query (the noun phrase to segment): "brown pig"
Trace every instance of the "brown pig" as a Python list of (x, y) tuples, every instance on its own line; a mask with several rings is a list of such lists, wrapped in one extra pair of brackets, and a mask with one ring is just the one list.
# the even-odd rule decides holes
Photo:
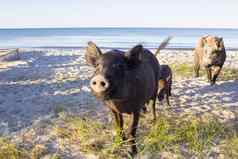
[(223, 40), (223, 38), (209, 35), (201, 38), (200, 38), (194, 51), (194, 67), (195, 77), (199, 77), (199, 71), (201, 66), (205, 67), (207, 73), (208, 81), (209, 83), (210, 81), (211, 85), (215, 84), (217, 78), (221, 70), (226, 59), (226, 52)]

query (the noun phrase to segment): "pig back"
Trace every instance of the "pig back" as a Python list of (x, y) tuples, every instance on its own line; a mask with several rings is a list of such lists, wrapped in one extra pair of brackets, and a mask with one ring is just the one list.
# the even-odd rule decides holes
[(130, 93), (131, 97), (136, 99), (136, 104), (142, 105), (150, 99), (152, 99), (157, 93), (158, 85), (157, 81), (159, 80), (160, 76), (160, 66), (158, 61), (156, 58), (149, 50), (145, 49), (143, 53), (141, 55), (141, 63), (137, 68), (137, 69), (132, 70), (127, 77), (130, 79), (127, 79), (129, 85), (128, 88), (130, 88)]
[(151, 53), (148, 49), (144, 49), (144, 51), (142, 55), (144, 60), (141, 61), (143, 62), (147, 65), (149, 65), (153, 71), (156, 79), (154, 80), (158, 81), (159, 80), (161, 75), (160, 72), (160, 66), (159, 62), (155, 56), (154, 56), (152, 52)]

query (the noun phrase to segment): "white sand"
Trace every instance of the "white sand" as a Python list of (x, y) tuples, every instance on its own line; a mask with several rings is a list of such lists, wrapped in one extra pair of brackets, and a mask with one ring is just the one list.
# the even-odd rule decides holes
[[(36, 121), (47, 118), (54, 117), (55, 113), (60, 107), (70, 113), (79, 114), (90, 112), (92, 116), (104, 116), (109, 111), (105, 107), (92, 96), (88, 87), (88, 80), (93, 73), (93, 69), (85, 64), (84, 55), (84, 50), (43, 49), (21, 49), (20, 57), (22, 61), (0, 63), (0, 115), (1, 119), (0, 126), (0, 134), (8, 134), (11, 132), (17, 131), (29, 126)], [(159, 109), (167, 108), (178, 113), (190, 113), (199, 115), (205, 113), (213, 114), (223, 120), (235, 119), (238, 109), (238, 81), (218, 81), (216, 86), (210, 86), (206, 81), (206, 77), (196, 79), (192, 78), (174, 81), (171, 102), (171, 108), (159, 105)], [(192, 51), (165, 51), (158, 56), (160, 63), (170, 64), (177, 63), (192, 63)], [(228, 56), (224, 67), (238, 68), (238, 52), (228, 51)]]

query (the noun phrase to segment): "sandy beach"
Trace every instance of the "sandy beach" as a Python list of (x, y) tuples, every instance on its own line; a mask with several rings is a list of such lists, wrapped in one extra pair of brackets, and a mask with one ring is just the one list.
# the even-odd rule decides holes
[[(44, 49), (21, 49), (20, 57), (20, 61), (4, 62), (0, 64), (0, 99), (1, 133), (16, 131), (31, 125), (31, 123), (42, 118), (46, 118), (52, 116), (56, 107), (64, 107), (68, 112), (75, 113), (79, 113), (105, 111), (101, 106), (91, 94), (88, 85), (88, 81), (93, 72), (93, 68), (85, 64), (84, 50)], [(232, 80), (224, 81), (218, 80), (217, 85), (213, 87), (208, 84), (205, 76), (196, 79), (191, 76), (186, 78), (174, 75), (173, 96), (171, 99), (172, 105), (171, 109), (178, 112), (189, 112), (197, 114), (209, 111), (213, 112), (222, 118), (233, 119), (235, 115), (236, 106), (238, 106), (238, 81)], [(192, 51), (187, 51), (163, 50), (158, 57), (160, 64), (193, 64)], [(236, 51), (228, 51), (228, 55), (224, 68), (238, 68), (238, 56)]]
[[(6, 136), (18, 136), (27, 129), (34, 127), (42, 120), (56, 119), (58, 111), (63, 110), (70, 114), (79, 115), (87, 114), (91, 117), (104, 121), (112, 118), (108, 109), (99, 102), (91, 94), (88, 84), (94, 68), (88, 66), (85, 62), (83, 49), (20, 49), (20, 60), (16, 61), (0, 62), (0, 114), (1, 118), (0, 127), (0, 134)], [(197, 116), (202, 116), (207, 114), (212, 115), (218, 118), (222, 121), (232, 121), (236, 120), (238, 111), (238, 78), (225, 80), (219, 79), (215, 86), (210, 86), (207, 82), (206, 77), (193, 78), (193, 76), (180, 76), (175, 74), (172, 88), (171, 107), (169, 107), (165, 104), (161, 103), (157, 103), (157, 110), (167, 109), (178, 114), (193, 114)], [(185, 64), (192, 67), (193, 59), (192, 51), (188, 50), (163, 50), (158, 56), (160, 64), (166, 64), (173, 65), (176, 70), (176, 65)], [(227, 59), (223, 69), (238, 69), (238, 51), (227, 51)]]

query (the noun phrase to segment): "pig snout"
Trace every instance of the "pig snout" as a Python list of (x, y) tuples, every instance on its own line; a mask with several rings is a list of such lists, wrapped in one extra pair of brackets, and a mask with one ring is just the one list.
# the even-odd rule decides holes
[(97, 93), (102, 93), (106, 91), (109, 87), (109, 83), (108, 81), (104, 76), (100, 75), (97, 75), (93, 77), (90, 82), (90, 86), (93, 91)]

